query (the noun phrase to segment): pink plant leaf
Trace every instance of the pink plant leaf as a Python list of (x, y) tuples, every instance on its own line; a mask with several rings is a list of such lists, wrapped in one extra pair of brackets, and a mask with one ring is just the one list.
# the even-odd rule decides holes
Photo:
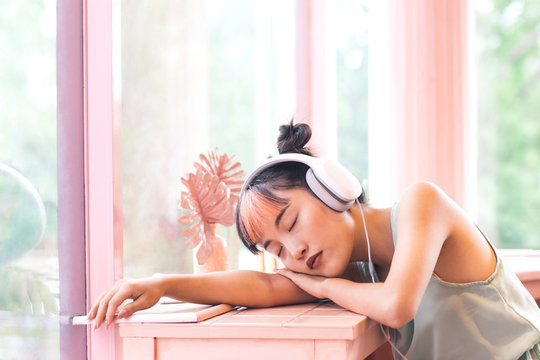
[(182, 232), (181, 236), (185, 237), (190, 238), (196, 235), (197, 233), (197, 232), (201, 231), (202, 227), (200, 222), (197, 223), (192, 225)]
[(185, 192), (182, 192), (181, 195), (180, 203), (180, 207), (184, 209), (191, 209), (190, 205), (189, 204), (189, 197), (190, 197), (189, 193)]
[(207, 206), (212, 205), (210, 204), (213, 200), (217, 200), (221, 195), (218, 190), (219, 185), (221, 182), (217, 176), (213, 176), (209, 174), (205, 174), (204, 179), (204, 184), (201, 188), (201, 191), (198, 197), (201, 208), (203, 204)]
[(198, 219), (199, 215), (196, 213), (193, 212), (182, 216), (178, 219), (178, 222), (183, 225), (187, 225), (191, 224), (194, 220)]
[(188, 224), (188, 220), (192, 220), (196, 216), (200, 217), (201, 221), (205, 223), (222, 223), (222, 218), (226, 218), (225, 223), (231, 224), (230, 217), (234, 216), (235, 206), (235, 200), (231, 196), (231, 192), (223, 182), (218, 177), (207, 172), (200, 168), (198, 168), (195, 174), (190, 173), (187, 177), (182, 179), (183, 184), (189, 189), (181, 194), (181, 207), (187, 209), (192, 209), (193, 211), (190, 216), (185, 216), (181, 218), (182, 223)]
[(190, 248), (194, 248), (202, 242), (200, 241), (204, 242), (202, 232), (199, 232), (193, 237), (185, 243), (186, 246)]
[[(240, 170), (241, 165), (239, 162), (235, 162), (236, 156), (229, 157), (227, 154), (219, 155), (218, 150), (217, 148), (209, 153), (208, 157), (203, 154), (199, 155), (203, 164), (199, 164), (195, 163), (195, 167), (204, 168), (211, 173), (217, 175), (229, 188), (231, 181), (238, 181), (238, 178), (243, 176), (244, 172)], [(239, 190), (232, 192), (232, 197), (238, 197)]]

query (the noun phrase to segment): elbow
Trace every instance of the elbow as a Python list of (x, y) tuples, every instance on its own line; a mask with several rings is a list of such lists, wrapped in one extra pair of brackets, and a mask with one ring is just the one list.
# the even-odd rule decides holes
[(412, 320), (413, 320), (414, 316), (403, 312), (399, 312), (399, 313), (394, 314), (390, 317), (383, 324), (392, 328), (398, 329), (405, 325)]
[(417, 308), (410, 300), (400, 298), (399, 296), (394, 296), (387, 304), (385, 315), (381, 321), (384, 325), (397, 329), (405, 325), (412, 320), (416, 314)]

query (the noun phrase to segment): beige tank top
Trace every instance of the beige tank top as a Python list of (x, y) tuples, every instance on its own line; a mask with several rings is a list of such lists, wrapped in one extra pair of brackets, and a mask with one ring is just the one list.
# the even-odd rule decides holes
[[(449, 283), (432, 276), (414, 319), (400, 329), (389, 329), (391, 340), (397, 349), (410, 360), (453, 359), (484, 359), (488, 360), (501, 359), (516, 359), (540, 342), (540, 310), (532, 297), (512, 271), (508, 269), (503, 260), (498, 254), (494, 246), (490, 244), (497, 258), (496, 269), (487, 280), (463, 284)], [(398, 202), (391, 210), (391, 222), (394, 244), (397, 240), (397, 218)], [(365, 265), (359, 264), (361, 275), (369, 282), (370, 278)], [(395, 353), (396, 360), (401, 357)]]

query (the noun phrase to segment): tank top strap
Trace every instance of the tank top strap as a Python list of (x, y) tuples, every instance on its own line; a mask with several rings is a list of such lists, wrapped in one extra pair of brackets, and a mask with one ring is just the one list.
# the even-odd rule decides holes
[(399, 201), (396, 201), (393, 205), (391, 211), (390, 217), (391, 223), (391, 227), (394, 245), (395, 246), (396, 246), (397, 240), (397, 221), (398, 211)]

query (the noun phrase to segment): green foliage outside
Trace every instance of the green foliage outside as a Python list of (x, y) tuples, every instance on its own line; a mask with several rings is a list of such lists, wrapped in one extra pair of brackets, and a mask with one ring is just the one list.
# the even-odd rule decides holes
[[(255, 88), (253, 49), (255, 40), (254, 31), (255, 27), (253, 16), (253, 2), (249, 0), (230, 1), (224, 6), (219, 6), (218, 11), (213, 21), (209, 24), (208, 35), (209, 96), (210, 138), (211, 147), (219, 147), (221, 153), (238, 154), (243, 164), (254, 162), (253, 156), (254, 140), (253, 142), (254, 86)], [(231, 51), (235, 46), (239, 49), (237, 55)]]
[(368, 178), (368, 10), (368, 1), (337, 1), (337, 9), (338, 15), (336, 21), (340, 31), (337, 39), (336, 68), (338, 139), (338, 157), (341, 163), (353, 172), (356, 177), (362, 181)]
[[(0, 6), (0, 226), (0, 358), (8, 360), (29, 359), (59, 359), (58, 288), (57, 258), (56, 117), (56, 63), (55, 18), (56, 4), (54, 0), (1, 0)], [(44, 263), (53, 265), (43, 268)]]
[(23, 256), (40, 242), (45, 225), (45, 210), (42, 202), (34, 187), (19, 173), (0, 163), (0, 203), (2, 206), (0, 209), (0, 241), (0, 268)]
[(536, 0), (520, 0), (510, 1), (494, 0), (481, 2), (477, 9), (476, 24), (477, 71), (478, 75), (478, 133), (479, 137), (478, 162), (478, 203), (481, 227), (485, 228), (489, 237), (495, 240), (500, 247), (515, 248), (540, 248), (540, 59), (540, 3)]

